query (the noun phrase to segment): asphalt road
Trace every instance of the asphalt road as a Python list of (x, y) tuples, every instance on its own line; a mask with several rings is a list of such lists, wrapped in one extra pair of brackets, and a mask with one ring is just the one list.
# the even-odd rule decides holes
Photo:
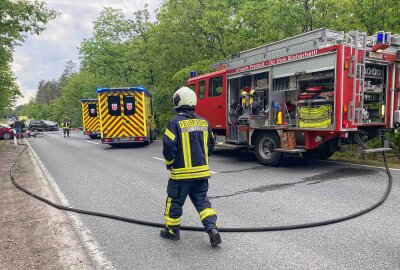
[[(222, 246), (212, 249), (206, 233), (182, 231), (180, 241), (172, 242), (159, 238), (159, 229), (94, 217), (80, 216), (107, 257), (116, 269), (359, 269), (400, 269), (400, 184), (400, 171), (393, 171), (394, 185), (391, 195), (384, 205), (372, 212), (359, 218), (338, 224), (316, 228), (291, 231), (255, 233), (222, 233)], [(213, 173), (209, 193), (213, 206), (219, 214), (219, 226), (224, 227), (246, 227), (286, 225), (318, 221), (347, 215), (367, 207), (379, 200), (386, 188), (387, 178), (385, 170), (324, 162), (298, 160), (290, 160), (283, 167), (274, 168), (258, 165), (252, 155), (245, 152), (219, 151), (209, 159)], [(73, 131), (70, 138), (64, 139), (61, 133), (47, 133), (44, 137), (32, 139), (30, 143), (57, 183), (63, 193), (74, 207), (162, 223), (168, 174), (162, 161), (162, 142), (156, 142), (149, 146), (116, 149)], [(197, 213), (188, 198), (182, 219), (182, 224), (201, 226)]]

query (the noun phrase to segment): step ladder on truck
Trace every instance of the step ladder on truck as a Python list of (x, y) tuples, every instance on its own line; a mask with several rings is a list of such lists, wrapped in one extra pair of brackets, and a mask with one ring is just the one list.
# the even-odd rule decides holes
[[(204, 75), (191, 77), (187, 82), (187, 86), (193, 89), (198, 95), (197, 113), (209, 120), (219, 145), (252, 148), (259, 162), (266, 165), (275, 165), (279, 163), (284, 154), (301, 154), (307, 158), (325, 159), (337, 152), (342, 144), (359, 143), (363, 145), (366, 140), (380, 135), (380, 130), (395, 130), (400, 124), (399, 79), (400, 36), (381, 31), (370, 37), (361, 31), (340, 32), (327, 29), (316, 30), (232, 55), (227, 59), (214, 65), (217, 70)], [(386, 151), (388, 147), (382, 147), (374, 151)]]

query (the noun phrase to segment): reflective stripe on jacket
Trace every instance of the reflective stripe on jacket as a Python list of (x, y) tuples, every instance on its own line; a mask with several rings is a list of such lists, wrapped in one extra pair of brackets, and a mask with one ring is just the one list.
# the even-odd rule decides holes
[(65, 122), (64, 122), (61, 124), (62, 128), (67, 129), (71, 128), (71, 122), (69, 121)]
[(213, 151), (215, 143), (211, 128), (206, 120), (192, 112), (188, 112), (179, 112), (177, 116), (168, 123), (167, 128), (163, 137), (163, 154), (167, 168), (171, 170), (170, 179), (173, 180), (200, 179), (208, 179), (210, 176), (210, 172), (208, 162), (208, 156)]

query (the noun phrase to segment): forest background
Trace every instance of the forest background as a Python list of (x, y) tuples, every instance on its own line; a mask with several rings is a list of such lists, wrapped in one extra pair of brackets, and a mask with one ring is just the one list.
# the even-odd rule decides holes
[[(81, 98), (97, 98), (96, 89), (100, 87), (111, 87), (143, 85), (153, 94), (155, 107), (161, 130), (173, 113), (171, 98), (176, 88), (183, 85), (187, 79), (191, 70), (196, 70), (198, 75), (210, 71), (210, 64), (226, 59), (231, 54), (302, 33), (324, 27), (338, 31), (361, 30), (370, 35), (380, 30), (400, 33), (400, 1), (396, 0), (165, 0), (156, 12), (156, 19), (152, 21), (147, 6), (126, 18), (122, 10), (105, 7), (93, 23), (93, 36), (82, 41), (79, 48), (80, 63), (67, 62), (63, 73), (56, 79), (38, 81), (38, 90), (35, 98), (28, 103), (14, 108), (13, 104), (20, 93), (10, 66), (14, 47), (24, 40), (27, 34), (38, 34), (43, 30), (46, 23), (58, 15), (56, 11), (47, 9), (44, 3), (38, 0), (33, 1), (19, 0), (3, 0), (0, 9), (0, 117), (11, 115), (26, 115), (33, 119), (48, 119), (58, 122), (65, 116), (71, 117), (74, 126), (81, 126)], [(400, 147), (400, 140), (398, 136), (395, 143)]]

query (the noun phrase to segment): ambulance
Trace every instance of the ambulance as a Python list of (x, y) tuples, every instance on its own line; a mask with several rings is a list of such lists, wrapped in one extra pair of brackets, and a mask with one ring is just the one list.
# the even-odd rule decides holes
[(114, 146), (129, 143), (134, 143), (141, 142), (148, 145), (156, 139), (156, 127), (152, 96), (150, 92), (145, 87), (139, 86), (137, 87), (105, 88), (97, 88), (99, 104), (101, 140), (103, 144), (107, 144)]
[(92, 139), (98, 138), (100, 135), (100, 126), (98, 112), (98, 100), (96, 99), (83, 99), (81, 100), (82, 108), (82, 121), (84, 134), (89, 136)]

